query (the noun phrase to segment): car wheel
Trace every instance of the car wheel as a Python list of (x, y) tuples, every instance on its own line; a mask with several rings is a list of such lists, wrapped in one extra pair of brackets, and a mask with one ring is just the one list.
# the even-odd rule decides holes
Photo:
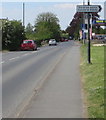
[(34, 49), (37, 50), (37, 48)]

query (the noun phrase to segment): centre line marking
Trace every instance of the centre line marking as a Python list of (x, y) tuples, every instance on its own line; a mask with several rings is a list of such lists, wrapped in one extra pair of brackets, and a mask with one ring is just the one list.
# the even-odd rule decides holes
[(17, 57), (9, 59), (10, 60), (14, 60), (20, 58), (18, 55)]
[(0, 63), (1, 64), (3, 64), (5, 62), (3, 61), (1, 62)]
[(28, 53), (21, 56), (25, 56), (30, 55)]
[(34, 51), (31, 53), (36, 53), (38, 51)]

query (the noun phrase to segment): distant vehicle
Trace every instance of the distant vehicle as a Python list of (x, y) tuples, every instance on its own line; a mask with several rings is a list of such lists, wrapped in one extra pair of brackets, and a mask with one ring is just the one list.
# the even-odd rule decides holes
[(55, 39), (50, 39), (49, 42), (49, 46), (53, 45), (57, 45), (57, 43)]
[(21, 45), (21, 50), (37, 50), (37, 45), (35, 41), (33, 40), (23, 40), (23, 43)]
[(70, 40), (72, 40), (74, 38), (70, 36), (69, 39)]
[(100, 40), (104, 39), (104, 37), (100, 36), (98, 37), (96, 37)]
[(65, 39), (66, 42), (70, 40), (66, 39)]
[(61, 42), (65, 42), (70, 41), (68, 39), (64, 38), (63, 39), (62, 37)]

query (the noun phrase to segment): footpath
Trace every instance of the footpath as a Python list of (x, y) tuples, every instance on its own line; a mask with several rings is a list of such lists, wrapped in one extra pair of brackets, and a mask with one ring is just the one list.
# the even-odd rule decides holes
[(40, 90), (38, 91), (37, 95), (34, 96), (30, 102), (30, 104), (28, 105), (20, 116), (22, 118), (81, 118), (85, 117), (84, 114), (83, 97), (81, 85), (80, 70), (80, 45), (77, 43), (75, 43), (65, 54), (65, 55), (61, 60), (61, 61), (52, 72), (47, 79)]

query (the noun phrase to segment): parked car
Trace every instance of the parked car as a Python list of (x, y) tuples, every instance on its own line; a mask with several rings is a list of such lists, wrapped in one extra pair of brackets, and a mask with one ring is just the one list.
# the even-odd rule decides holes
[(67, 42), (70, 40), (66, 39), (64, 40)]
[(63, 38), (59, 41), (64, 42), (68, 42), (70, 40)]
[(23, 43), (21, 45), (21, 50), (37, 50), (37, 45), (35, 41), (33, 40), (23, 40)]
[(50, 39), (49, 42), (49, 46), (53, 45), (57, 45), (57, 43), (55, 39)]

